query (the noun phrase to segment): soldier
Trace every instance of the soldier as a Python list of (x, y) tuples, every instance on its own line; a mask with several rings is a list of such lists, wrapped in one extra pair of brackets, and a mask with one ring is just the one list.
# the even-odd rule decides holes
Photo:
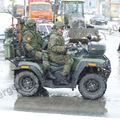
[[(66, 48), (63, 37), (62, 34), (63, 36), (63, 27), (64, 29), (63, 23), (59, 22), (57, 23), (53, 26), (54, 30), (51, 34), (50, 39), (48, 43), (48, 49), (49, 59), (54, 62), (59, 64), (64, 65), (64, 67), (63, 71), (61, 75), (62, 75), (61, 83), (66, 84), (67, 84), (66, 79), (67, 75), (70, 73), (71, 67), (73, 63), (73, 59), (69, 56), (71, 55), (67, 55), (66, 52)], [(63, 78), (63, 82), (62, 80)]]
[[(120, 51), (120, 42), (117, 50), (119, 53)], [(118, 32), (120, 32), (120, 28), (119, 26)]]
[(28, 20), (26, 24), (26, 29), (28, 30), (24, 32), (23, 40), (25, 43), (25, 47), (27, 52), (29, 56), (35, 58), (35, 60), (39, 61), (38, 62), (42, 60), (43, 62), (43, 66), (46, 71), (47, 68), (48, 70), (50, 66), (49, 65), (48, 60), (48, 56), (45, 50), (44, 52), (42, 49), (43, 41), (42, 37), (41, 37), (39, 32), (36, 31), (36, 22), (33, 20)]
[(120, 51), (120, 43), (117, 50), (119, 53)]
[(21, 43), (23, 38), (23, 33), (25, 32), (24, 27), (25, 29), (25, 20), (23, 19), (18, 19), (18, 23), (16, 27), (17, 35), (18, 42)]
[(25, 52), (23, 48), (23, 42), (22, 44), (23, 39), (23, 35), (26, 29), (24, 28), (26, 28), (25, 25), (25, 20), (20, 18), (19, 17), (18, 22), (16, 26), (16, 30), (15, 28), (14, 36), (16, 37), (17, 43), (17, 44), (16, 48), (17, 46), (16, 50), (17, 56), (22, 57), (20, 56), (24, 56)]

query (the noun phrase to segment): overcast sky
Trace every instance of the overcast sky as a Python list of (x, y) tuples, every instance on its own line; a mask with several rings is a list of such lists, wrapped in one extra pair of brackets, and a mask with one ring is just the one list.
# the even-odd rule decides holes
[[(20, 4), (24, 4), (24, 0), (16, 0), (16, 2)], [(26, 1), (27, 3), (27, 0)]]

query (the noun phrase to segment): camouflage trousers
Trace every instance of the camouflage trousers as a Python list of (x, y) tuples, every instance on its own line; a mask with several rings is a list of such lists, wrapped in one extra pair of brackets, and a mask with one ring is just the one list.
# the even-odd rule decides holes
[(68, 75), (69, 74), (74, 61), (72, 57), (71, 59), (71, 56), (66, 54), (67, 55), (60, 54), (60, 55), (52, 53), (48, 55), (50, 56), (49, 57), (51, 61), (59, 64), (64, 65), (63, 73), (64, 75)]
[(39, 52), (41, 51), (36, 51), (35, 56), (35, 58), (37, 61), (42, 60), (43, 62), (43, 69), (45, 70), (49, 70), (50, 68), (50, 66), (48, 60), (48, 55), (46, 51), (43, 51)]

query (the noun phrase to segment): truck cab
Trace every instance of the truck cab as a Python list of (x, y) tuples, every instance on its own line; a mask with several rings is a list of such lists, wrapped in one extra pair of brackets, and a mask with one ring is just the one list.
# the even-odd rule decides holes
[(36, 20), (37, 19), (44, 19), (50, 21), (54, 20), (53, 19), (53, 16), (52, 7), (51, 3), (47, 2), (30, 2), (29, 5), (29, 13), (28, 11), (29, 15), (29, 18)]

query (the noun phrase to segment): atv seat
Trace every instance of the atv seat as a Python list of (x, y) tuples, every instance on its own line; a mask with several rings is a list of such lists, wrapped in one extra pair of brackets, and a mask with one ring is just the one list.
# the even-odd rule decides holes
[(65, 64), (60, 64), (50, 61), (49, 60), (50, 65), (56, 67), (63, 67), (64, 65)]
[(51, 71), (54, 72), (61, 69), (62, 70), (64, 66), (65, 65), (58, 64), (54, 62), (49, 61), (49, 63), (51, 67)]

